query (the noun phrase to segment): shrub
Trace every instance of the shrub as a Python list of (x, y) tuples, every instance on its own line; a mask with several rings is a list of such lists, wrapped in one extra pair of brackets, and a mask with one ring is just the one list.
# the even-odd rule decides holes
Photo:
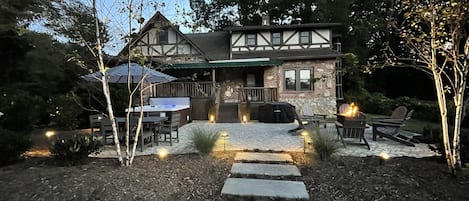
[(213, 149), (215, 145), (215, 144), (219, 137), (218, 132), (212, 130), (200, 128), (201, 127), (197, 127), (192, 129), (191, 130), (190, 144), (189, 145), (196, 149), (201, 155), (208, 155)]
[(85, 159), (91, 154), (98, 154), (100, 150), (103, 145), (100, 141), (90, 136), (86, 135), (76, 135), (70, 139), (64, 140), (66, 139), (57, 139), (53, 141), (51, 149), (51, 153), (54, 158), (60, 162), (69, 165), (73, 165), (81, 162)]
[(74, 97), (70, 94), (69, 94), (58, 97), (54, 100), (55, 108), (54, 114), (55, 114), (54, 122), (56, 123), (58, 128), (66, 130), (71, 130), (76, 128), (78, 124), (77, 116), (82, 112), (83, 112), (83, 109), (75, 102)]
[(31, 147), (32, 143), (28, 135), (20, 133), (15, 132), (8, 130), (0, 128), (0, 165), (6, 165), (11, 163), (20, 159), (21, 155)]
[(325, 134), (321, 134), (318, 128), (314, 131), (316, 132), (312, 132), (312, 138), (313, 146), (316, 152), (319, 156), (321, 161), (327, 160), (332, 154), (336, 153), (339, 147), (336, 140), (333, 136)]

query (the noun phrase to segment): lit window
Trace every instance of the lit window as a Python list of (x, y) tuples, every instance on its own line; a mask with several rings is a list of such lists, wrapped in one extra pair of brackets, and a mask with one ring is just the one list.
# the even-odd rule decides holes
[(273, 45), (280, 45), (282, 40), (282, 36), (280, 32), (276, 32), (272, 33), (271, 41)]
[(288, 70), (284, 71), (285, 81), (285, 90), (290, 91), (306, 91), (311, 90), (313, 89), (312, 84), (312, 70), (310, 69), (303, 69), (299, 70)]
[(310, 42), (310, 32), (306, 31), (302, 31), (304, 32), (300, 32), (300, 43), (303, 44), (309, 44)]
[(256, 34), (247, 34), (246, 39), (246, 44), (249, 46), (255, 46), (257, 43), (257, 38)]

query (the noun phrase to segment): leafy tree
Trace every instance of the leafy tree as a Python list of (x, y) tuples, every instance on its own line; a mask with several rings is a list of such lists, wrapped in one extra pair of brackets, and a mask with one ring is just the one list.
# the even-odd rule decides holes
[[(395, 28), (396, 34), (400, 36), (401, 40), (401, 45), (396, 48), (391, 46), (388, 50), (387, 55), (390, 55), (388, 62), (398, 66), (411, 66), (427, 73), (433, 77), (440, 112), (442, 129), (442, 135), (446, 158), (449, 171), (454, 174), (456, 169), (461, 167), (460, 150), (460, 141), (461, 123), (463, 116), (464, 96), (465, 94), (467, 74), (469, 70), (469, 39), (468, 35), (469, 21), (469, 2), (465, 1), (421, 0), (400, 0), (396, 6), (399, 11), (398, 16), (391, 21), (391, 25)], [(448, 121), (448, 111), (450, 106), (447, 102), (447, 96), (453, 98), (455, 109), (454, 124), (454, 132), (450, 140)]]

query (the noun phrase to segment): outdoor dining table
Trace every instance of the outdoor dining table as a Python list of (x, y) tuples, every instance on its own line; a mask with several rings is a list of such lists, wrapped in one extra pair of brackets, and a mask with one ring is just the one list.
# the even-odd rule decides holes
[[(142, 118), (142, 124), (140, 137), (141, 151), (143, 151), (144, 145), (144, 136), (143, 134), (145, 125), (146, 126), (152, 126), (149, 128), (153, 128), (156, 126), (169, 119), (167, 117), (149, 116), (145, 116), (143, 117)], [(119, 127), (119, 124), (127, 122), (125, 117), (116, 117), (115, 119)], [(118, 129), (119, 131), (119, 128)]]

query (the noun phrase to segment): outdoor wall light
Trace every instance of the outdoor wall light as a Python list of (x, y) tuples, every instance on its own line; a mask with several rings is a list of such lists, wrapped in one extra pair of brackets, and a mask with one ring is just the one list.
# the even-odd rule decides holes
[(303, 137), (304, 145), (304, 149), (303, 147), (304, 153), (305, 155), (306, 151), (306, 137), (308, 136), (308, 132), (307, 131), (303, 131), (302, 130), (301, 135)]
[(55, 131), (47, 131), (45, 134), (46, 137), (50, 139), (52, 137), (55, 135)]
[(160, 160), (161, 160), (165, 159), (168, 155), (168, 150), (164, 148), (160, 148), (157, 152), (157, 155)]
[(223, 137), (224, 153), (226, 150), (226, 138), (229, 136), (227, 132), (226, 131), (222, 131), (224, 132), (221, 132), (221, 137)]
[(390, 156), (385, 152), (381, 152), (380, 155), (380, 164), (381, 166), (384, 162), (385, 161), (390, 159)]

